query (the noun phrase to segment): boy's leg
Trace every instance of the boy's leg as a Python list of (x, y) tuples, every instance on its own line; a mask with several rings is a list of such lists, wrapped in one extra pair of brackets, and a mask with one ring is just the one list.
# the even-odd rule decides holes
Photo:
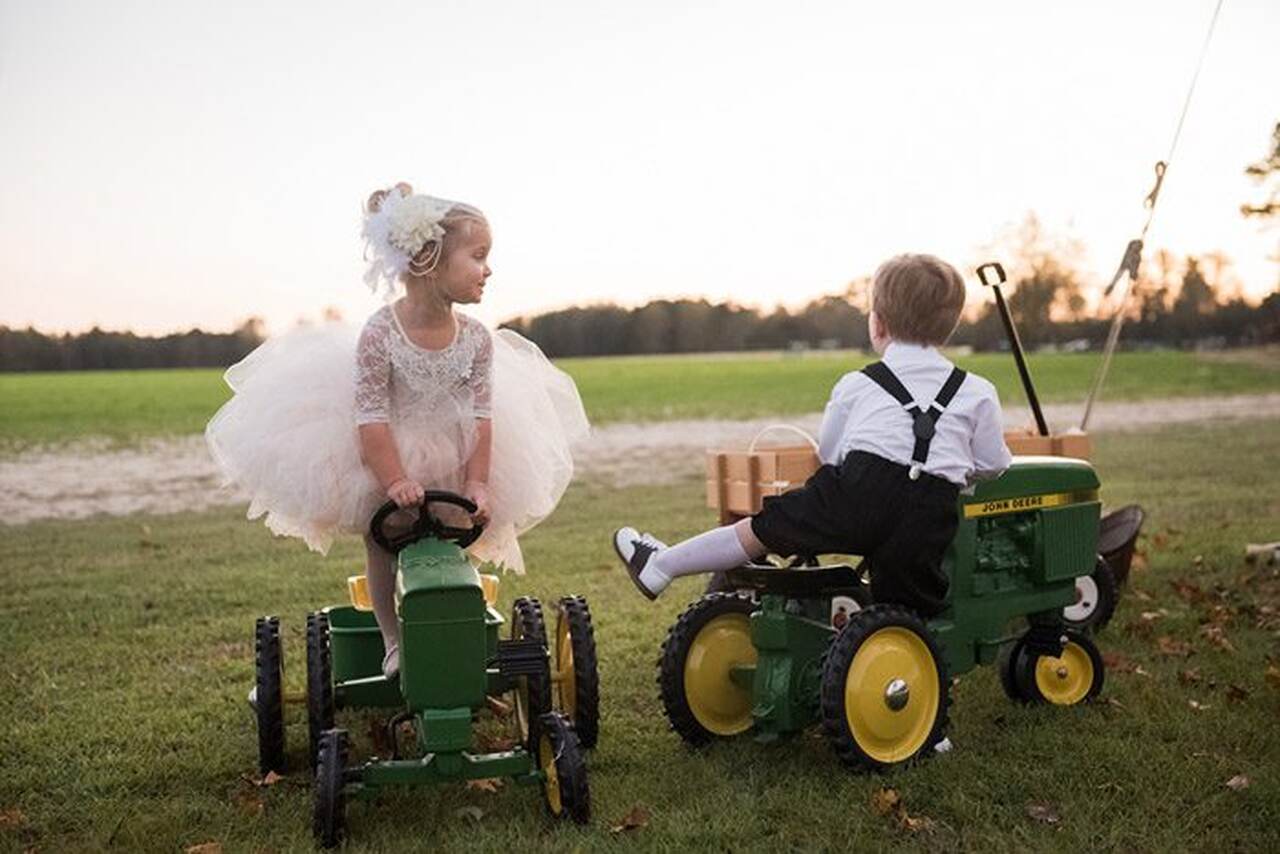
[(767, 550), (751, 530), (749, 518), (734, 524), (713, 529), (669, 547), (630, 528), (623, 528), (615, 533), (614, 544), (634, 583), (647, 598), (654, 599), (676, 578), (688, 575), (720, 571), (736, 567), (765, 555)]
[(366, 575), (375, 617), (384, 642), (385, 655), (383, 668), (388, 678), (398, 671), (399, 628), (394, 599), (396, 569), (394, 556), (380, 547), (366, 534), (364, 538), (367, 555)]

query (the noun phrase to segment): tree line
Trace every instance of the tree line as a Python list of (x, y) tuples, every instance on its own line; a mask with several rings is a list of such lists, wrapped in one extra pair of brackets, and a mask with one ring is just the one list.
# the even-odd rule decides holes
[(262, 321), (254, 317), (229, 334), (208, 332), (197, 329), (160, 336), (142, 336), (129, 332), (107, 331), (96, 327), (84, 333), (55, 335), (44, 334), (32, 328), (14, 329), (0, 325), (0, 371), (41, 371), (199, 367), (226, 367), (243, 358), (264, 340)]

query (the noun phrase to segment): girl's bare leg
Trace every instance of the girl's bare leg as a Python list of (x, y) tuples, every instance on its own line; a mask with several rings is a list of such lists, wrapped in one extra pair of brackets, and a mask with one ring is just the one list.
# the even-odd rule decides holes
[(380, 547), (366, 534), (364, 539), (367, 553), (367, 578), (370, 595), (377, 623), (383, 638), (385, 648), (388, 652), (399, 645), (400, 636), (394, 599), (395, 581), (395, 557)]

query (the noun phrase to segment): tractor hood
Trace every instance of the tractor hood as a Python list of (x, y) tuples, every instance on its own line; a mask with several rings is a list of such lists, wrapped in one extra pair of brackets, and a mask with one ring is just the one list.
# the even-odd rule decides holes
[(1096, 500), (1099, 483), (1095, 470), (1088, 462), (1072, 458), (1041, 456), (1017, 456), (1007, 471), (999, 478), (979, 484), (972, 496), (961, 496), (965, 517), (993, 515), (1060, 506)]

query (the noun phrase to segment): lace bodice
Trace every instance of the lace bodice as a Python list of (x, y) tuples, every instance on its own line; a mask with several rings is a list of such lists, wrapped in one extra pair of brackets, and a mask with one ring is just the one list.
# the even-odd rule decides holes
[(410, 341), (389, 303), (374, 313), (365, 324), (359, 339), (356, 352), (355, 420), (357, 424), (380, 423), (432, 422), (456, 412), (460, 417), (490, 418), (493, 346), (490, 333), (479, 321), (462, 314), (455, 314), (457, 329), (453, 342), (441, 350), (429, 350)]

